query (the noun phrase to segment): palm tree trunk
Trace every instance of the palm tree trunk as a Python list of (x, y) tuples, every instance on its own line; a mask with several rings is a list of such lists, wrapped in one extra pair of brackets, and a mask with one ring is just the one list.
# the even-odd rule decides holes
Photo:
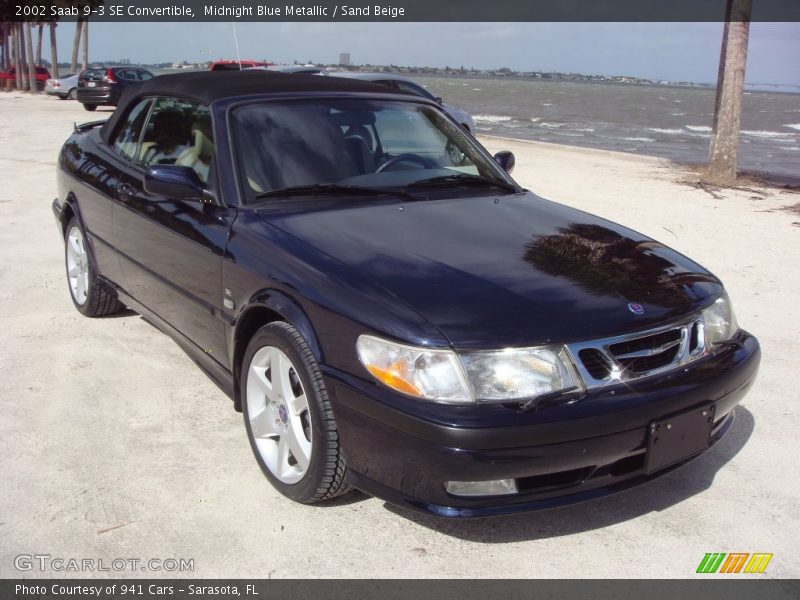
[(54, 20), (49, 23), (50, 37), (50, 47), (52, 70), (52, 75), (55, 79), (59, 77), (58, 56), (57, 50), (56, 31), (57, 24)]
[(9, 69), (12, 65), (10, 58), (10, 30), (8, 24), (3, 24), (3, 50), (4, 54), (3, 59), (3, 65), (4, 69)]
[(74, 33), (72, 50), (70, 68), (70, 72), (74, 72), (77, 71), (77, 65), (79, 48), (81, 37), (83, 22), (83, 18), (80, 16), (76, 22), (75, 33)]
[(29, 91), (33, 92), (37, 92), (36, 69), (33, 45), (33, 34), (30, 22), (24, 22), (24, 29), (25, 41), (28, 75)]
[(38, 23), (38, 34), (36, 52), (36, 60), (35, 64), (39, 67), (42, 63), (42, 55), (43, 33), (44, 23)]
[(83, 41), (82, 64), (82, 68), (87, 70), (88, 66), (88, 44), (89, 42), (88, 37), (89, 27), (89, 23), (88, 18), (83, 24)]
[(11, 25), (11, 30), (13, 53), (13, 61), (15, 69), (15, 85), (16, 89), (21, 89), (22, 85), (22, 67), (20, 58), (19, 27), (16, 23)]
[(741, 114), (752, 0), (727, 0), (726, 19), (724, 28), (718, 77), (715, 109), (709, 154), (708, 177), (710, 181), (720, 184), (730, 184), (735, 181), (741, 119)]
[(16, 26), (16, 41), (18, 54), (17, 65), (18, 87), (21, 90), (28, 90), (28, 76), (26, 64), (25, 46), (24, 39), (24, 31), (22, 23), (18, 23)]
[(8, 68), (7, 64), (8, 60), (7, 51), (7, 46), (6, 42), (7, 38), (7, 32), (6, 27), (4, 23), (0, 23), (0, 51), (2, 51), (2, 60), (0, 60), (0, 69), (5, 70)]

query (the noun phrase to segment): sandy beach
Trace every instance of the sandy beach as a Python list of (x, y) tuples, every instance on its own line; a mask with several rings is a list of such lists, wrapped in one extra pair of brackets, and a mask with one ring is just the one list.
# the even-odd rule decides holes
[[(795, 454), (799, 450), (797, 361), (800, 351), (800, 213), (784, 209), (800, 202), (799, 193), (749, 184), (738, 190), (705, 190), (692, 185), (693, 171), (658, 158), (493, 137), (479, 138), (490, 151), (511, 150), (516, 156), (515, 180), (542, 196), (620, 222), (683, 252), (721, 277), (730, 292), (740, 325), (760, 338), (763, 354), (759, 378), (739, 409), (734, 427), (723, 441), (693, 463), (645, 486), (595, 502), (533, 514), (488, 520), (446, 521), (407, 512), (358, 493), (327, 507), (307, 507), (285, 500), (265, 480), (251, 454), (240, 415), (221, 392), (172, 341), (131, 312), (111, 319), (85, 319), (72, 307), (65, 279), (62, 242), (52, 214), (57, 152), (77, 122), (106, 118), (111, 110), (88, 113), (75, 101), (4, 91), (0, 95), (0, 235), (4, 252), (0, 278), (2, 341), (0, 391), (0, 577), (76, 575), (56, 572), (26, 574), (14, 568), (18, 554), (46, 553), (59, 558), (194, 558), (194, 571), (162, 573), (174, 577), (581, 577), (692, 577), (705, 552), (773, 552), (766, 577), (796, 577), (800, 570), (800, 482)], [(120, 576), (112, 571), (94, 575)]]

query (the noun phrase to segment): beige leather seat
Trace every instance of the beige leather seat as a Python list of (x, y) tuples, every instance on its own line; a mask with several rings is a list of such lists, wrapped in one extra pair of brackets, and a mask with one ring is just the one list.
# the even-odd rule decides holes
[(201, 181), (205, 182), (207, 181), (210, 165), (214, 152), (214, 146), (210, 139), (198, 129), (192, 130), (193, 141), (193, 145), (185, 149), (178, 157), (175, 162), (176, 165), (190, 167), (196, 171)]
[(140, 148), (139, 155), (139, 161), (145, 165), (149, 165), (151, 156), (155, 153), (156, 149), (156, 143), (151, 141), (147, 141), (142, 143)]

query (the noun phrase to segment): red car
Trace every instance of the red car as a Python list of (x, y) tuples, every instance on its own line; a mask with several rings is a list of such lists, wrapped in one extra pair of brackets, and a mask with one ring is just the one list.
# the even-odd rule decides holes
[(220, 60), (212, 63), (210, 69), (211, 71), (232, 70), (241, 70), (254, 67), (264, 67), (271, 66), (275, 63), (251, 60), (243, 60), (239, 61), (235, 60)]
[[(51, 76), (47, 68), (40, 66), (36, 66), (36, 86), (38, 90), (43, 90), (46, 82)], [(16, 67), (12, 67), (7, 71), (0, 72), (0, 81), (12, 80), (16, 80)]]

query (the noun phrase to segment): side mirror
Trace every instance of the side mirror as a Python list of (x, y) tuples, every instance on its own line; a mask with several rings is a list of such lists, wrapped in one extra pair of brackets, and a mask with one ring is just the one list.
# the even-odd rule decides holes
[(150, 194), (176, 200), (197, 201), (202, 201), (204, 187), (197, 174), (192, 168), (186, 166), (166, 165), (153, 165), (146, 170), (144, 182), (144, 191)]
[(500, 151), (494, 155), (495, 162), (509, 174), (513, 171), (515, 164), (515, 157), (513, 153), (509, 151)]
[(444, 104), (443, 98), (438, 96), (434, 98), (434, 99), (437, 104), (442, 105)]

